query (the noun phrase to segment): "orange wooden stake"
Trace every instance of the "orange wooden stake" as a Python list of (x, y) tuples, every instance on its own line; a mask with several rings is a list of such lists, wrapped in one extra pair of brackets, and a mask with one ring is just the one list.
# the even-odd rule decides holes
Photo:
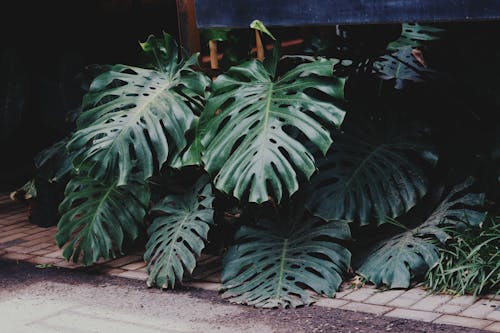
[(265, 57), (264, 52), (264, 47), (262, 42), (262, 38), (260, 32), (261, 31), (255, 30), (256, 38), (256, 42), (257, 58), (259, 61), (263, 61)]
[(213, 40), (211, 40), (209, 41), (209, 45), (210, 59), (211, 69), (218, 69), (219, 67), (217, 49), (217, 41)]

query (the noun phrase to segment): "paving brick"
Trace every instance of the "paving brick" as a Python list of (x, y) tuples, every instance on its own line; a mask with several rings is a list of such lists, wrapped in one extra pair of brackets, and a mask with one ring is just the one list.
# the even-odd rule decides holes
[(148, 277), (148, 274), (142, 272), (134, 271), (124, 271), (124, 272), (116, 274), (116, 276), (122, 277), (125, 278), (133, 279), (137, 280), (146, 281)]
[[(41, 255), (42, 256), (49, 253), (54, 252), (54, 250), (51, 246), (50, 248), (45, 248), (31, 252), (31, 254), (39, 256)], [(45, 243), (44, 245), (46, 245)]]
[(55, 240), (54, 235), (51, 235), (42, 237), (32, 240), (25, 240), (25, 241), (22, 245), (26, 247), (28, 247), (39, 244), (46, 244), (47, 246), (51, 245), (55, 245)]
[(105, 264), (106, 266), (115, 268), (126, 265), (131, 263), (141, 261), (142, 263), (142, 257), (133, 255), (128, 255), (108, 262)]
[(368, 304), (357, 302), (350, 302), (340, 307), (340, 309), (348, 310), (352, 311), (369, 313), (379, 315), (381, 315), (392, 310), (393, 310), (393, 308), (385, 306), (379, 305)]
[(25, 233), (26, 235), (30, 235), (35, 234), (40, 232), (41, 231), (37, 229), (39, 228), (33, 228), (25, 226), (21, 226), (23, 227), (18, 228), (19, 232)]
[(423, 290), (418, 288), (414, 288), (407, 291), (392, 301), (386, 304), (389, 306), (400, 308), (406, 308), (416, 303), (427, 296), (427, 293)]
[(15, 224), (6, 226), (0, 225), (0, 235), (3, 235), (3, 233), (8, 231), (11, 230), (16, 229), (20, 227), (26, 228), (28, 229), (29, 227), (27, 223), (18, 223), (20, 224)]
[(438, 324), (443, 324), (460, 326), (480, 329), (484, 328), (492, 323), (492, 321), (485, 320), (481, 319), (469, 318), (459, 316), (449, 315), (444, 315), (432, 322)]
[[(31, 246), (28, 247), (28, 248), (30, 251), (32, 253), (39, 250), (46, 249), (52, 245), (45, 243), (41, 243), (39, 244), (35, 244)], [(23, 246), (26, 246), (25, 242), (24, 244), (23, 242)]]
[(9, 252), (5, 254), (4, 253), (3, 258), (7, 259), (16, 260), (25, 260), (31, 257), (32, 256), (28, 254), (24, 254), (12, 252)]
[(22, 231), (22, 228), (15, 228), (8, 231), (2, 232), (0, 234), (0, 240), (9, 236), (16, 234), (21, 234), (25, 236), (28, 235), (28, 234)]
[(392, 311), (385, 314), (385, 316), (400, 318), (407, 319), (422, 321), (426, 322), (430, 322), (442, 315), (438, 313), (424, 311), (405, 309), (396, 309)]
[(463, 311), (466, 307), (466, 306), (465, 306), (445, 304), (438, 307), (434, 310), (436, 312), (448, 314), (457, 314)]
[(487, 315), (486, 314), (486, 319), (500, 322), (500, 307), (498, 307), (493, 311), (491, 312)]
[(384, 305), (401, 295), (406, 291), (403, 290), (388, 290), (390, 291), (376, 292), (375, 294), (364, 301), (365, 303), (381, 305)]
[(124, 270), (119, 268), (111, 268), (107, 270), (104, 270), (105, 274), (111, 275), (112, 276), (116, 276), (127, 271)]
[(215, 291), (221, 290), (219, 289), (223, 286), (219, 283), (203, 282), (188, 282), (183, 284), (186, 286), (201, 289)]
[(213, 274), (205, 278), (204, 281), (218, 283), (222, 282), (221, 281), (221, 277), (220, 270), (215, 274)]
[(500, 332), (500, 322), (494, 322), (494, 323), (484, 328), (485, 330), (495, 332)]
[(82, 267), (82, 266), (83, 265), (72, 262), (68, 262), (67, 260), (59, 260), (61, 261), (56, 261), (53, 265), (57, 267), (72, 269), (74, 269)]
[(8, 242), (12, 240), (24, 238), (23, 237), (27, 235), (23, 233), (16, 233), (0, 238), (0, 244), (3, 243)]
[(41, 238), (45, 237), (45, 239), (51, 236), (53, 237), (55, 233), (53, 231), (49, 230), (44, 230), (44, 231), (24, 237), (23, 238), (24, 240), (29, 241), (37, 239), (41, 239)]
[(341, 298), (344, 299), (359, 302), (361, 302), (365, 300), (374, 295), (377, 291), (376, 289), (370, 288), (365, 288), (363, 287), (348, 294)]
[(15, 218), (17, 217), (12, 217), (14, 218), (3, 218), (0, 220), (0, 224), (5, 226), (8, 225), (13, 225), (21, 223), (26, 223), (26, 220)]
[(35, 264), (54, 264), (57, 260), (58, 259), (42, 257), (38, 256), (34, 256), (28, 259), (27, 260), (27, 261)]
[(331, 298), (321, 297), (315, 304), (315, 305), (324, 307), (333, 308), (338, 308), (348, 303), (348, 301), (347, 300), (335, 299)]
[(12, 245), (14, 246), (5, 247), (4, 249), (8, 252), (24, 253), (25, 254), (29, 252), (30, 251), (26, 251), (26, 248), (23, 247), (18, 245)]
[(475, 303), (479, 298), (475, 296), (470, 296), (467, 295), (463, 296), (456, 296), (451, 298), (451, 300), (446, 304), (454, 305), (465, 306), (469, 306)]
[(56, 258), (63, 258), (62, 251), (61, 249), (58, 249), (54, 251), (46, 254), (44, 255), (45, 257)]
[(492, 300), (480, 299), (475, 303), (459, 314), (462, 316), (482, 319), (486, 318), (488, 314), (495, 310), (496, 307), (500, 305), (500, 302)]
[(498, 295), (493, 294), (489, 294), (482, 297), (485, 299), (489, 299), (493, 300), (500, 301), (500, 294)]
[(446, 295), (430, 295), (419, 301), (410, 307), (412, 309), (417, 310), (428, 311), (432, 311), (438, 307), (444, 304), (451, 299), (451, 297)]
[(122, 266), (121, 268), (123, 269), (130, 270), (137, 270), (146, 266), (147, 264), (148, 263), (141, 261), (137, 261), (139, 262), (136, 262)]

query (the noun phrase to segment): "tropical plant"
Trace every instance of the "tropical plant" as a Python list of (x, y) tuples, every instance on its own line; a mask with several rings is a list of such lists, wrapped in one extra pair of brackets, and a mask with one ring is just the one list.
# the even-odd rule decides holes
[(131, 181), (125, 186), (119, 186), (118, 181), (110, 183), (102, 182), (91, 177), (81, 175), (70, 181), (65, 190), (65, 198), (60, 207), (62, 216), (58, 224), (58, 230), (56, 236), (56, 241), (59, 247), (65, 246), (63, 256), (68, 259), (72, 258), (76, 263), (79, 259), (85, 266), (94, 263), (101, 258), (108, 259), (122, 253), (123, 240), (133, 241), (137, 238), (142, 220), (146, 212), (149, 199), (149, 192), (146, 186), (139, 181)]
[(429, 132), (424, 128), (416, 128), (404, 130), (400, 128), (383, 128), (374, 126), (375, 121), (349, 119), (343, 128), (342, 133), (338, 133), (335, 144), (325, 157), (318, 161), (319, 174), (312, 179), (310, 189), (311, 195), (307, 205), (314, 214), (328, 220), (355, 221), (363, 225), (375, 220), (378, 225), (384, 223), (387, 217), (395, 218), (410, 210), (427, 193), (428, 183), (424, 170), (426, 164), (432, 166), (438, 161), (435, 150), (428, 142)]
[(161, 213), (153, 222), (147, 231), (150, 237), (146, 246), (147, 250), (144, 257), (148, 264), (147, 269), (149, 273), (148, 285), (155, 284), (163, 288), (174, 287), (177, 281), (182, 281), (185, 269), (191, 274), (196, 266), (196, 256), (200, 255), (206, 241), (209, 228), (213, 221), (213, 212), (212, 203), (214, 199), (208, 177), (202, 177), (192, 188), (182, 195), (168, 195), (152, 208), (151, 211)]
[(482, 228), (472, 226), (468, 226), (464, 231), (458, 231), (450, 228), (446, 231), (451, 235), (450, 241), (444, 245), (440, 243), (440, 257), (436, 266), (427, 273), (425, 283), (428, 288), (435, 292), (442, 292), (457, 295), (471, 294), (476, 295), (492, 292), (499, 293), (500, 275), (500, 217), (491, 217), (486, 220)]
[[(194, 187), (180, 195), (168, 194), (151, 204), (150, 192), (159, 186), (150, 184), (152, 175), (159, 179), (172, 167), (180, 169), (190, 165), (202, 165), (213, 177), (213, 183), (216, 188), (252, 202), (280, 201), (298, 190), (300, 181), (308, 178), (315, 171), (314, 158), (306, 147), (313, 145), (325, 154), (332, 142), (329, 129), (340, 125), (346, 112), (341, 109), (345, 79), (334, 78), (333, 67), (338, 61), (334, 59), (322, 59), (301, 64), (284, 73), (278, 73), (279, 51), (277, 46), (265, 62), (253, 60), (231, 68), (213, 82), (209, 98), (205, 101), (209, 79), (196, 69), (196, 54), (187, 60), (179, 56), (173, 37), (165, 35), (160, 39), (150, 37), (140, 46), (151, 56), (152, 70), (122, 65), (111, 66), (93, 81), (83, 103), (83, 112), (77, 117), (77, 128), (67, 145), (74, 168), (72, 178), (66, 189), (66, 197), (60, 208), (62, 214), (56, 238), (58, 245), (65, 247), (64, 257), (90, 265), (101, 258), (108, 259), (122, 252), (124, 239), (134, 240), (144, 225), (143, 220), (150, 205), (155, 204), (151, 210), (152, 222), (148, 229), (145, 259), (148, 263), (149, 284), (166, 288), (173, 287), (194, 270), (196, 259), (205, 245), (209, 227), (213, 223), (212, 186), (208, 177), (201, 178)], [(299, 262), (302, 256), (322, 266), (320, 276), (310, 267), (294, 274), (295, 264), (287, 258), (288, 264), (293, 266), (280, 285), (296, 286), (289, 292), (279, 291), (268, 304), (289, 305), (309, 304), (314, 298), (305, 291), (294, 301), (293, 289), (306, 287), (326, 295), (333, 295), (349, 265), (349, 252), (332, 240), (349, 238), (346, 223), (325, 221), (308, 216), (309, 223), (301, 223), (299, 219), (306, 216), (302, 205), (302, 216), (290, 218), (290, 229), (282, 235), (282, 240), (316, 251), (327, 251), (329, 259), (291, 247)], [(237, 292), (242, 277), (238, 275), (228, 279), (226, 295)], [(254, 227), (242, 227), (238, 239), (254, 239), (252, 233), (263, 234)], [(241, 260), (228, 261), (225, 272), (236, 270)], [(273, 37), (263, 25), (255, 24), (256, 28)], [(264, 281), (266, 277), (258, 276), (255, 281)], [(310, 236), (303, 236), (309, 229), (313, 231)], [(268, 226), (270, 238), (274, 227)]]
[(214, 176), (215, 187), (240, 199), (247, 195), (250, 202), (262, 203), (273, 197), (279, 203), (284, 193), (291, 195), (299, 189), (298, 174), (309, 178), (315, 170), (315, 161), (309, 149), (289, 132), (293, 129), (298, 130), (325, 154), (332, 142), (327, 126), (340, 126), (346, 112), (334, 103), (342, 99), (344, 80), (332, 77), (333, 66), (340, 61), (333, 59), (322, 59), (309, 63), (302, 64), (278, 77), (277, 70), (277, 51), (273, 55), (267, 66), (255, 59), (230, 68), (227, 73), (220, 76), (213, 83), (212, 92), (204, 113), (209, 117), (202, 143), (206, 149), (202, 158), (207, 171)]
[(423, 25), (416, 23), (403, 23), (401, 35), (397, 40), (390, 43), (387, 48), (387, 53), (379, 58), (373, 65), (374, 70), (382, 80), (393, 80), (395, 89), (403, 89), (408, 82), (422, 82), (434, 76), (434, 71), (428, 67), (421, 49), (424, 43), (439, 39), (439, 35), (444, 29)]
[(416, 275), (424, 273), (438, 264), (439, 260), (439, 247), (430, 240), (435, 239), (444, 244), (451, 238), (444, 227), (452, 226), (457, 229), (469, 226), (480, 227), (487, 214), (473, 209), (484, 204), (484, 194), (464, 193), (472, 184), (473, 180), (469, 179), (454, 187), (433, 212), (424, 222), (414, 229), (408, 229), (404, 232), (392, 237), (377, 244), (358, 270), (361, 275), (378, 286), (385, 285), (391, 288), (405, 288), (409, 287), (412, 275)]
[(224, 268), (222, 274), (224, 296), (234, 302), (268, 308), (268, 307), (308, 305), (316, 300), (311, 291), (330, 297), (335, 294), (350, 263), (350, 252), (335, 240), (348, 240), (350, 236), (349, 227), (344, 221), (327, 222), (309, 214), (299, 202), (294, 202), (291, 208), (281, 210), (272, 219), (266, 218), (259, 219), (254, 227), (242, 226), (235, 235), (236, 245), (230, 248), (224, 259)]
[[(391, 105), (387, 102), (366, 106), (369, 110), (351, 117), (342, 125), (350, 101), (346, 101), (344, 92), (349, 83), (344, 66), (352, 62), (320, 57), (294, 57), (293, 64), (280, 57), (279, 43), (261, 22), (254, 22), (251, 26), (275, 44), (264, 60), (250, 60), (233, 66), (212, 82), (198, 67), (196, 54), (187, 58), (171, 36), (150, 37), (140, 46), (150, 58), (148, 69), (123, 65), (108, 66), (91, 84), (75, 129), (66, 146), (68, 159), (72, 161), (71, 180), (66, 188), (56, 240), (65, 257), (88, 265), (121, 254), (126, 244), (144, 233), (149, 285), (172, 289), (193, 272), (197, 258), (204, 249), (218, 220), (227, 200), (238, 205), (232, 223), (236, 232), (223, 260), (222, 295), (233, 302), (263, 307), (292, 307), (314, 303), (316, 293), (332, 297), (351, 266), (351, 229), (397, 221), (420, 202), (430, 189), (428, 173), (438, 160), (429, 127), (414, 123), (408, 126), (401, 120), (409, 110), (400, 106), (398, 120), (383, 127), (370, 115), (379, 114), (386, 120)], [(442, 226), (478, 225), (485, 216), (475, 207), (482, 203), (483, 195), (467, 193), (471, 185), (469, 181), (454, 188), (425, 222), (377, 246), (359, 270), (369, 281), (394, 287), (407, 287), (412, 276), (422, 275), (439, 260), (439, 247), (427, 240), (433, 238), (446, 242), (450, 235)], [(438, 32), (417, 25), (403, 31), (400, 42), (413, 49), (429, 39), (426, 34)], [(180, 186), (171, 187), (186, 172), (191, 179)], [(413, 51), (409, 63), (426, 67)], [(371, 68), (363, 74), (375, 76)]]
[(154, 69), (145, 69), (122, 65), (115, 65), (108, 71), (98, 76), (92, 83), (83, 103), (84, 110), (77, 120), (77, 130), (68, 145), (69, 151), (78, 151), (73, 161), (77, 171), (84, 168), (92, 176), (99, 179), (118, 179), (118, 185), (125, 185), (132, 176), (145, 180), (149, 178), (175, 153), (188, 145), (184, 134), (195, 124), (196, 114), (208, 83), (208, 78), (191, 67), (197, 65), (196, 54), (186, 60), (178, 57), (177, 45), (172, 37), (166, 34), (160, 39), (150, 38), (140, 45), (147, 55), (151, 55)]

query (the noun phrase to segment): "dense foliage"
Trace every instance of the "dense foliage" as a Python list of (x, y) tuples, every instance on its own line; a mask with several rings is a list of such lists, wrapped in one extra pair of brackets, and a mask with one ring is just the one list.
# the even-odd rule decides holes
[[(344, 27), (328, 45), (306, 45), (304, 55), (281, 57), (277, 39), (261, 24), (252, 26), (275, 45), (264, 61), (252, 59), (236, 63), (212, 82), (198, 66), (197, 54), (187, 57), (171, 36), (150, 37), (140, 46), (149, 58), (148, 69), (122, 65), (107, 66), (91, 83), (72, 135), (37, 157), (41, 173), (54, 182), (70, 176), (60, 211), (61, 215), (56, 239), (66, 258), (89, 265), (122, 253), (125, 242), (132, 243), (141, 235), (147, 238), (145, 243), (150, 285), (172, 288), (195, 269), (197, 259), (216, 230), (226, 232), (222, 276), (222, 295), (234, 302), (263, 307), (311, 305), (317, 294), (332, 296), (353, 268), (374, 284), (402, 288), (421, 278), (431, 269), (429, 283), (439, 289), (444, 276), (435, 271), (440, 263), (461, 261), (443, 253), (453, 235), (482, 226), (488, 207), (484, 200), (496, 201), (498, 147), (493, 144), (468, 151), (452, 139), (464, 137), (461, 126), (470, 124), (470, 107), (459, 108), (457, 88), (430, 65), (441, 60), (432, 50), (446, 45), (446, 29), (406, 23), (398, 34), (371, 44), (361, 43), (359, 35)], [(208, 33), (211, 39), (228, 40), (231, 33)], [(481, 263), (483, 277), (499, 270)], [(455, 106), (452, 120), (438, 111)], [(485, 243), (499, 231), (493, 228), (483, 235)], [(474, 169), (479, 155), (485, 169)], [(225, 217), (229, 211), (238, 211), (229, 222)], [(480, 106), (495, 108), (489, 99)], [(360, 248), (369, 251), (359, 256)], [(473, 248), (467, 258), (478, 251)]]

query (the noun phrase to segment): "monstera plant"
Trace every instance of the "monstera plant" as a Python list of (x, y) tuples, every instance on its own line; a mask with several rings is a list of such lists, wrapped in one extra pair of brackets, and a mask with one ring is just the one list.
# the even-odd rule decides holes
[[(299, 188), (299, 183), (309, 178), (316, 171), (315, 158), (308, 147), (313, 146), (325, 154), (332, 143), (330, 129), (341, 125), (345, 112), (342, 107), (344, 79), (334, 77), (333, 66), (340, 61), (333, 59), (321, 59), (301, 64), (284, 73), (278, 72), (279, 43), (266, 61), (250, 60), (230, 69), (212, 83), (197, 67), (197, 54), (189, 57), (179, 50), (173, 38), (166, 34), (161, 38), (150, 37), (140, 46), (150, 58), (150, 69), (115, 64), (94, 80), (83, 102), (83, 111), (77, 119), (77, 129), (66, 145), (74, 167), (72, 178), (66, 189), (66, 197), (60, 207), (62, 216), (56, 238), (58, 245), (64, 248), (64, 257), (89, 265), (102, 258), (108, 259), (122, 253), (125, 242), (133, 242), (147, 225), (144, 221), (146, 214), (151, 213), (145, 257), (150, 275), (148, 283), (166, 288), (173, 287), (195, 268), (196, 258), (205, 246), (209, 228), (214, 223), (212, 202), (218, 193), (230, 194), (241, 200), (258, 203), (287, 201)], [(261, 288), (253, 292), (260, 301), (247, 303), (261, 305), (291, 305), (308, 304), (315, 298), (309, 296), (309, 289), (331, 296), (338, 287), (349, 265), (349, 250), (321, 237), (347, 239), (349, 234), (346, 223), (330, 222), (309, 216), (306, 223), (299, 220), (308, 214), (302, 207), (302, 214), (287, 219), (279, 215), (255, 222), (261, 227), (243, 226), (236, 237), (238, 241), (254, 240), (256, 248), (267, 242), (260, 237), (267, 232), (270, 238), (280, 237), (271, 251), (261, 253), (272, 262), (287, 259), (286, 265), (276, 272), (274, 281), (267, 275), (256, 276), (251, 284)], [(152, 179), (165, 173), (169, 169), (180, 169), (192, 165), (206, 169), (207, 174), (181, 194), (169, 194), (152, 203)], [(237, 256), (248, 258), (249, 252), (240, 253), (236, 244), (225, 261), (226, 295), (237, 294), (242, 298), (241, 288), (246, 288), (245, 275), (232, 276), (230, 272), (238, 273), (243, 261)], [(311, 267), (326, 273), (321, 275), (296, 271), (294, 262), (300, 262), (302, 255), (311, 259)], [(294, 261), (281, 257), (268, 257), (287, 250), (298, 258)], [(327, 252), (330, 259), (316, 258), (312, 251)], [(275, 288), (260, 296), (260, 291), (269, 290), (269, 285)], [(281, 285), (291, 288), (288, 292), (282, 291)], [(301, 296), (292, 301), (290, 294)], [(260, 29), (274, 38), (265, 28)], [(274, 226), (280, 220), (280, 229)]]
[[(76, 130), (66, 144), (67, 154), (72, 163), (71, 180), (66, 189), (56, 239), (66, 258), (89, 265), (103, 259), (113, 258), (124, 252), (129, 244), (145, 236), (145, 259), (149, 274), (148, 285), (172, 289), (195, 269), (196, 261), (208, 242), (210, 228), (217, 224), (218, 203), (230, 198), (239, 204), (245, 218), (237, 219), (235, 236), (223, 260), (221, 295), (234, 302), (262, 307), (309, 305), (316, 300), (315, 294), (333, 296), (351, 266), (350, 225), (382, 224), (389, 219), (395, 219), (412, 209), (429, 190), (429, 182), (425, 172), (437, 162), (436, 149), (428, 142), (429, 132), (426, 127), (404, 128), (388, 131), (350, 121), (340, 130), (348, 103), (344, 98), (345, 76), (336, 75), (341, 60), (318, 57), (296, 57), (301, 63), (283, 64), (278, 41), (260, 22), (251, 25), (275, 45), (264, 61), (252, 59), (231, 67), (212, 82), (197, 65), (198, 54), (187, 56), (168, 33), (159, 38), (151, 36), (140, 45), (150, 60), (147, 68), (119, 65), (110, 66), (93, 81), (83, 101), (83, 112), (78, 116)], [(413, 258), (409, 265), (433, 266), (435, 250), (429, 245), (422, 245), (418, 255), (399, 244), (414, 238), (417, 245), (428, 232), (445, 237), (436, 229), (451, 216), (459, 217), (458, 199), (447, 198), (442, 208), (418, 229), (390, 240), (395, 247), (380, 246), (359, 271), (370, 280), (392, 286), (406, 286), (408, 281), (407, 258)], [(170, 185), (184, 171), (194, 178), (174, 190)], [(379, 266), (376, 259), (392, 257)], [(407, 251), (392, 255), (399, 247)], [(469, 204), (474, 196), (460, 203)]]

